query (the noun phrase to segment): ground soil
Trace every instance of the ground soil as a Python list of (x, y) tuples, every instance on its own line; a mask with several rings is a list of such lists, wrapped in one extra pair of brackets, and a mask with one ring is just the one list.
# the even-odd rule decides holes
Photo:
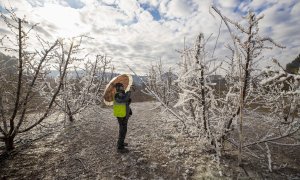
[(231, 152), (225, 153), (224, 159), (221, 159), (221, 165), (217, 166), (215, 154), (213, 151), (204, 151), (203, 149), (195, 139), (188, 139), (178, 132), (177, 133), (175, 119), (164, 114), (158, 109), (154, 109), (158, 104), (154, 102), (132, 103), (133, 115), (129, 120), (127, 139), (128, 145), (128, 152), (118, 152), (116, 148), (116, 144), (118, 133), (118, 126), (117, 121), (112, 115), (112, 110), (109, 108), (91, 107), (79, 115), (75, 121), (71, 123), (63, 120), (63, 116), (49, 120), (49, 124), (37, 128), (32, 132), (19, 136), (16, 140), (16, 150), (8, 154), (3, 154), (0, 159), (0, 178), (3, 179), (173, 179), (281, 179), (292, 178), (297, 179), (300, 175), (298, 168), (293, 171), (284, 171), (292, 176), (287, 176), (283, 173), (269, 173), (264, 169), (249, 163), (246, 168), (240, 168), (236, 167), (236, 158), (235, 154)]

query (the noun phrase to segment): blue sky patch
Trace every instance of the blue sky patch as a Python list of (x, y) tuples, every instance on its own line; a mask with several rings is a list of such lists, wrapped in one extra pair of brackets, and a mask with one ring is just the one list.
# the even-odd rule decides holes
[(70, 7), (76, 9), (80, 9), (84, 7), (86, 5), (79, 0), (66, 0), (66, 1)]
[(258, 14), (270, 7), (273, 5), (271, 4), (265, 4), (259, 7), (260, 8), (255, 9), (255, 12)]
[(149, 12), (152, 16), (154, 20), (159, 21), (161, 18), (160, 13), (157, 8), (154, 7), (149, 5), (150, 4), (140, 4), (141, 7), (145, 10)]
[(247, 11), (243, 11), (243, 10), (239, 8), (242, 2), (241, 0), (240, 0), (238, 4), (237, 3), (233, 11), (233, 12), (243, 15), (245, 15), (249, 12)]
[(0, 12), (4, 12), (5, 10), (0, 4)]
[[(4, 13), (2, 14), (7, 14), (8, 12), (5, 8), (0, 5), (0, 12)], [(12, 9), (16, 10), (18, 9), (14, 8)]]

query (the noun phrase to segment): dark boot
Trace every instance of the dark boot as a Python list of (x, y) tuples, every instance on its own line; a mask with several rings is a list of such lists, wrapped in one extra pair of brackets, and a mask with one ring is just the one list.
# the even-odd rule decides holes
[(117, 152), (122, 153), (128, 153), (130, 151), (126, 148), (122, 148), (124, 149), (118, 149)]
[(128, 147), (128, 143), (124, 143), (122, 144), (120, 143), (119, 145), (119, 141), (117, 147), (119, 149), (124, 149), (127, 145)]
[(119, 150), (124, 149), (126, 147), (123, 145), (118, 145), (117, 148)]

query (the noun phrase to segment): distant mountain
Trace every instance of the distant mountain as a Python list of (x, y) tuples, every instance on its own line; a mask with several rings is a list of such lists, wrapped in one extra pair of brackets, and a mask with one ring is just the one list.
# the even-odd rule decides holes
[[(146, 76), (139, 76), (139, 77), (135, 75), (132, 75), (133, 81), (133, 83), (137, 86), (142, 86), (143, 84), (141, 80), (146, 81)], [(108, 72), (104, 74), (104, 79), (106, 79), (106, 81), (110, 81), (112, 78), (117, 76), (121, 74), (117, 73), (114, 73)], [(74, 77), (78, 76), (82, 76), (83, 75), (83, 71), (77, 71), (77, 73), (74, 71), (70, 72), (69, 72), (68, 76)], [(54, 70), (50, 72), (49, 76), (52, 77), (57, 77), (59, 76), (59, 72), (55, 70)], [(99, 74), (98, 77), (101, 77), (102, 75), (103, 74)]]
[(10, 73), (15, 73), (17, 70), (17, 66), (18, 62), (17, 58), (9, 56), (6, 55), (0, 52), (0, 72), (8, 73), (12, 74)]
[[(145, 81), (147, 80), (147, 77), (145, 76), (140, 76), (132, 75), (133, 80), (133, 84), (136, 86), (142, 86), (143, 84), (142, 80)], [(112, 78), (117, 76), (121, 74), (117, 73), (110, 74), (112, 73), (110, 73), (106, 73), (105, 75), (105, 79), (106, 77), (109, 82)]]
[[(145, 81), (146, 81), (146, 76), (140, 76), (132, 75), (133, 80), (133, 84), (137, 86), (142, 86), (143, 84), (142, 80)], [(106, 72), (108, 73), (104, 73), (106, 74), (104, 75), (108, 82), (109, 81), (112, 79), (112, 78), (117, 76), (121, 74), (117, 73), (114, 73)]]
[(144, 81), (147, 81), (147, 76), (140, 76), (132, 75), (133, 79), (133, 81), (134, 85), (138, 86), (142, 86), (143, 84), (144, 83), (140, 80), (142, 79)]
[[(18, 61), (16, 57), (14, 57), (8, 56), (0, 52), (0, 72), (3, 73), (14, 73), (17, 71), (17, 67)], [(147, 80), (146, 76), (140, 76), (132, 75), (134, 84), (137, 86), (142, 86), (143, 84), (141, 80), (141, 79), (145, 81)], [(105, 72), (104, 78), (108, 81), (109, 81), (114, 77), (118, 76), (120, 74), (118, 73), (113, 73), (107, 72), (106, 74)], [(78, 76), (82, 76), (84, 72), (82, 70), (77, 72), (73, 71), (69, 72), (68, 76), (74, 77)], [(48, 76), (51, 77), (58, 77), (59, 75), (59, 71), (55, 70), (51, 70)], [(100, 74), (99, 77), (101, 76)]]

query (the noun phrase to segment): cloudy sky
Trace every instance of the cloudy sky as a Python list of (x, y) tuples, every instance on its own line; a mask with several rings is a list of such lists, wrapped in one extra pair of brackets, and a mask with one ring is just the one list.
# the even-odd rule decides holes
[[(212, 34), (210, 39), (211, 43), (207, 49), (213, 48), (218, 32), (220, 22), (220, 18), (209, 8), (212, 4), (220, 9), (223, 14), (235, 20), (242, 22), (242, 16), (251, 8), (256, 14), (265, 16), (260, 25), (262, 35), (271, 37), (277, 42), (288, 47), (284, 50), (278, 49), (265, 53), (265, 57), (266, 61), (261, 66), (268, 64), (268, 59), (272, 57), (278, 58), (283, 65), (294, 59), (300, 52), (300, 0), (137, 0), (26, 0), (0, 0), (0, 11), (4, 12), (4, 7), (13, 7), (16, 11), (17, 15), (21, 17), (25, 15), (30, 22), (35, 23), (40, 23), (38, 31), (50, 40), (52, 40), (62, 37), (67, 38), (84, 34), (94, 38), (83, 45), (89, 52), (101, 54), (106, 54), (113, 59), (114, 64), (119, 72), (129, 72), (125, 65), (129, 65), (134, 67), (138, 73), (144, 74), (151, 63), (155, 64), (161, 57), (163, 64), (176, 66), (180, 59), (180, 55), (175, 51), (183, 48), (184, 37), (186, 39), (187, 45), (191, 46), (199, 32), (203, 32), (207, 38)], [(223, 24), (221, 28), (221, 33), (215, 55), (221, 60), (228, 51), (223, 46), (230, 41), (226, 28)], [(0, 37), (6, 33), (3, 22), (0, 20)]]

